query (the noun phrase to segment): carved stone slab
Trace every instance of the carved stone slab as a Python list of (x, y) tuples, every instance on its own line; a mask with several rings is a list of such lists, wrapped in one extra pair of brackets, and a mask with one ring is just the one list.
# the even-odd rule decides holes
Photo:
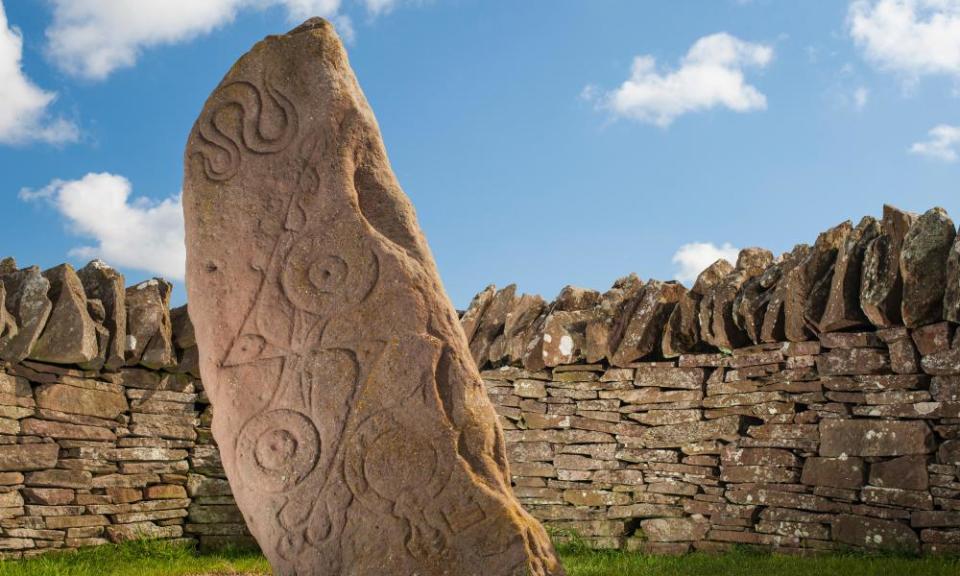
[(341, 43), (328, 22), (313, 18), (286, 35), (267, 37), (235, 64), (208, 100), (190, 136), (185, 156), (184, 208), (186, 221), (189, 312), (196, 329), (202, 375), (214, 406), (213, 429), (234, 494), (250, 528), (279, 575), (554, 575), (563, 573), (544, 530), (512, 497), (503, 437), (452, 306), (446, 296), (412, 208), (390, 169), (376, 121), (354, 76)]

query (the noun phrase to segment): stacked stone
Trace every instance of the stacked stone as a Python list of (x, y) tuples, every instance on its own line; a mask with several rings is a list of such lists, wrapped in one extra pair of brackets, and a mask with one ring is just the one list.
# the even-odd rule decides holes
[(122, 275), (97, 260), (78, 271), (65, 264), (42, 272), (36, 267), (18, 269), (12, 258), (0, 261), (0, 529), (0, 551), (7, 557), (19, 557), (54, 549), (79, 547), (140, 538), (181, 538), (189, 501), (186, 490), (189, 454), (196, 438), (195, 375), (183, 371), (182, 350), (175, 346), (169, 308), (170, 284), (155, 279), (125, 289)]
[(736, 544), (804, 553), (848, 547), (932, 552), (960, 552), (960, 335), (960, 245), (954, 225), (940, 208), (918, 216), (887, 207), (883, 219), (841, 224), (779, 258), (761, 249), (744, 249), (735, 266), (721, 260), (704, 270), (690, 291), (677, 284), (625, 277), (605, 293), (567, 287), (554, 302), (491, 287), (477, 295), (461, 320), (505, 430), (516, 494), (535, 515), (561, 532), (570, 530), (597, 547), (624, 547), (662, 553), (723, 549)]
[(206, 394), (201, 391), (198, 400), (198, 408), (202, 409), (197, 430), (197, 439), (190, 458), (191, 468), (187, 487), (189, 495), (192, 499), (186, 531), (199, 542), (200, 547), (205, 550), (217, 550), (233, 546), (252, 547), (256, 545), (246, 526), (242, 514), (234, 501), (211, 429), (213, 409)]

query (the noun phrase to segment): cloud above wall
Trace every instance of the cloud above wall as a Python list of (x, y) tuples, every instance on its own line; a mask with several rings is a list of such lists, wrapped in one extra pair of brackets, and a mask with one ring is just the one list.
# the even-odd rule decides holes
[(867, 60), (879, 68), (900, 74), (910, 81), (925, 75), (948, 75), (960, 78), (960, 0), (856, 0), (849, 6), (848, 19), (849, 33)]
[(724, 259), (735, 265), (740, 250), (729, 243), (725, 243), (719, 247), (710, 242), (693, 242), (681, 246), (673, 255), (672, 261), (676, 267), (674, 279), (687, 284), (693, 283), (701, 272), (719, 259)]
[(0, 1), (0, 144), (20, 144), (36, 141), (55, 143), (71, 142), (78, 139), (79, 131), (74, 124), (61, 118), (53, 118), (49, 112), (49, 107), (56, 98), (56, 94), (39, 88), (26, 76), (22, 68), (22, 57), (23, 39), (19, 30), (9, 25), (2, 1)]
[[(117, 70), (134, 66), (142, 51), (155, 47), (186, 42), (207, 34), (230, 23), (243, 11), (258, 10), (279, 6), (286, 10), (290, 20), (297, 21), (313, 16), (327, 17), (334, 22), (342, 35), (348, 38), (353, 34), (350, 19), (341, 12), (343, 0), (50, 0), (53, 10), (53, 22), (46, 31), (48, 55), (57, 66), (71, 75), (93, 80), (102, 80)], [(356, 0), (372, 15), (386, 13), (399, 4), (400, 0)]]
[(745, 71), (749, 69), (762, 69), (769, 65), (774, 55), (773, 48), (767, 45), (747, 42), (726, 33), (718, 33), (697, 39), (675, 69), (661, 69), (652, 55), (641, 55), (634, 58), (630, 77), (615, 90), (603, 91), (594, 86), (588, 86), (583, 93), (584, 98), (596, 101), (598, 107), (609, 111), (615, 116), (666, 127), (682, 115), (717, 108), (724, 108), (738, 112), (747, 112), (767, 109), (766, 96), (745, 80)]
[(925, 156), (938, 160), (950, 163), (956, 162), (960, 156), (960, 126), (941, 124), (928, 131), (928, 136), (926, 140), (916, 142), (910, 147), (909, 151), (914, 154)]
[(45, 201), (57, 210), (74, 234), (94, 240), (94, 244), (72, 248), (69, 255), (81, 259), (99, 258), (115, 266), (146, 271), (169, 279), (180, 280), (184, 278), (185, 264), (184, 227), (180, 195), (157, 202), (143, 197), (131, 198), (132, 188), (130, 181), (122, 176), (108, 173), (90, 173), (77, 180), (55, 180), (41, 189), (21, 189), (19, 196), (24, 201)]

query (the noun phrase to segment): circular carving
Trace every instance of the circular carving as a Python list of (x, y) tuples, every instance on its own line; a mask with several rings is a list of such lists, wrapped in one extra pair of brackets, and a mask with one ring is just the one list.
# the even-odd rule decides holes
[[(338, 306), (355, 304), (363, 300), (370, 291), (377, 279), (378, 271), (376, 257), (361, 239), (344, 241), (345, 234), (331, 234), (321, 230), (313, 230), (295, 242), (287, 254), (281, 276), (284, 292), (294, 306), (304, 311), (315, 314), (323, 314)], [(331, 254), (327, 251), (334, 247), (341, 251), (337, 254)]]
[(403, 501), (419, 506), (426, 506), (444, 490), (450, 479), (452, 461), (442, 457), (437, 444), (438, 439), (432, 439), (409, 427), (403, 426), (385, 414), (373, 418), (364, 425), (364, 430), (352, 438), (345, 456), (345, 475), (348, 487), (359, 500), (372, 509), (391, 514), (396, 502)]
[(398, 428), (393, 428), (380, 435), (368, 446), (363, 463), (364, 475), (372, 489), (383, 498), (390, 501), (396, 501), (401, 494), (414, 490), (422, 490), (428, 488), (436, 473), (438, 462), (438, 456), (435, 448), (415, 435), (403, 434)]
[(289, 490), (301, 482), (315, 467), (320, 451), (320, 435), (312, 421), (301, 413), (286, 409), (280, 409), (259, 414), (247, 423), (240, 432), (237, 449), (242, 472), (254, 487), (262, 491), (274, 493)]

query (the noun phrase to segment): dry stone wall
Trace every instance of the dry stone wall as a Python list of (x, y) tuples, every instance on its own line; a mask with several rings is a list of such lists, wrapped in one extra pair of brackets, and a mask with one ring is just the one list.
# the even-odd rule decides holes
[(960, 552), (960, 334), (960, 243), (953, 223), (941, 208), (917, 216), (887, 206), (882, 219), (864, 218), (856, 227), (847, 221), (780, 257), (756, 248), (742, 250), (736, 265), (720, 260), (702, 273), (690, 290), (676, 283), (625, 277), (605, 293), (568, 287), (552, 302), (491, 286), (476, 296), (461, 320), (505, 428), (516, 495), (533, 514), (555, 529), (577, 534), (595, 546), (663, 553), (724, 549), (736, 544), (800, 553), (844, 548), (901, 550), (931, 553)]
[[(909, 550), (927, 553), (960, 552), (960, 284), (960, 244), (953, 224), (941, 209), (916, 215), (885, 207), (883, 219), (845, 223), (777, 258), (761, 249), (745, 249), (735, 264), (717, 261), (691, 287), (628, 276), (603, 293), (569, 286), (551, 303), (509, 287), (482, 291), (460, 318), (505, 431), (515, 491), (527, 509), (563, 537), (575, 534), (595, 546), (668, 553), (722, 549), (737, 544), (802, 553), (844, 548)], [(96, 260), (79, 271), (65, 265), (44, 271), (5, 260), (0, 262), (0, 550), (6, 558), (143, 537), (198, 540), (204, 547), (253, 543), (232, 498), (210, 430), (212, 410), (198, 376), (196, 343), (185, 307), (169, 310), (170, 285), (158, 279), (125, 288), (122, 275)]]
[(0, 555), (7, 558), (138, 538), (195, 539), (208, 546), (249, 542), (245, 526), (233, 502), (209, 430), (210, 408), (197, 375), (197, 350), (185, 307), (169, 310), (170, 285), (157, 278), (125, 289), (122, 275), (97, 260), (78, 271), (66, 264), (41, 272), (36, 266), (19, 269), (11, 258), (0, 261)]

